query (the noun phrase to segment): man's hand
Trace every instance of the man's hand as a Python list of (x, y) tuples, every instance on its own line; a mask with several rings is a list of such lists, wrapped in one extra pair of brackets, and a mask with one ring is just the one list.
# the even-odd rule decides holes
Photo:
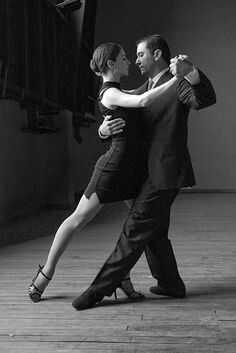
[(171, 62), (169, 67), (172, 74), (178, 77), (183, 77), (187, 76), (190, 72), (194, 71), (194, 67), (192, 63), (189, 61), (189, 57), (186, 55), (179, 55), (174, 58), (172, 58), (170, 62)]
[(121, 118), (117, 118), (112, 120), (112, 116), (108, 115), (110, 116), (105, 116), (103, 123), (100, 125), (99, 130), (101, 135), (103, 135), (100, 137), (107, 137), (109, 136), (118, 134), (122, 132), (125, 125), (125, 121)]

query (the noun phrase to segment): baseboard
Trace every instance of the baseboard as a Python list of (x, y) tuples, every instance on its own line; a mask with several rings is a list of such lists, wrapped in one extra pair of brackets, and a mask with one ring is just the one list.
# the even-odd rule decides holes
[[(210, 189), (192, 188), (184, 188), (180, 190), (180, 193), (236, 193), (236, 189)], [(79, 191), (75, 193), (75, 197), (76, 203), (79, 201), (83, 194), (83, 191)]]
[(236, 189), (208, 189), (192, 188), (185, 188), (180, 190), (181, 193), (236, 193)]
[(71, 210), (75, 208), (77, 204), (76, 201), (75, 203), (71, 203), (57, 204), (48, 204), (44, 207), (45, 209), (56, 210)]

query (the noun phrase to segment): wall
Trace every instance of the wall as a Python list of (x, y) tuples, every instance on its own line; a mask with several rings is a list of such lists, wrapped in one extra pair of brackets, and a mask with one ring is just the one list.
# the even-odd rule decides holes
[(5, 100), (0, 100), (0, 139), (1, 143), (0, 156), (0, 226), (19, 216), (36, 210), (45, 205), (66, 205), (74, 203), (73, 180), (72, 170), (73, 164), (73, 148), (71, 136), (71, 116), (69, 112), (62, 111), (55, 119), (55, 125), (61, 129), (58, 133), (46, 134), (34, 134), (20, 131), (26, 124), (26, 114), (25, 110), (21, 110), (17, 102)]
[[(200, 112), (192, 112), (189, 121), (189, 144), (197, 180), (197, 190), (236, 190), (236, 141), (235, 137), (236, 125), (235, 113), (236, 105), (234, 94), (235, 70), (233, 61), (236, 56), (236, 51), (233, 34), (235, 26), (234, 17), (236, 6), (234, 0), (190, 0), (173, 1), (169, 0), (111, 0), (98, 0), (95, 45), (108, 41), (115, 41), (123, 44), (131, 61), (135, 61), (135, 41), (144, 35), (155, 32), (163, 35), (170, 44), (173, 56), (181, 52), (189, 54), (193, 62), (206, 73), (212, 81), (217, 93), (217, 104)], [(74, 192), (82, 192), (89, 181), (94, 165), (107, 146), (101, 143), (97, 135), (97, 128), (102, 119), (99, 114), (97, 123), (81, 130), (83, 143), (79, 144), (74, 140), (70, 112), (63, 112), (55, 119), (56, 125), (60, 127), (60, 133), (38, 135), (22, 132), (21, 128), (26, 122), (25, 111), (20, 109), (18, 102), (0, 100), (0, 139), (1, 143), (0, 156), (0, 225), (4, 224), (16, 217), (33, 211), (48, 204), (71, 205), (74, 201)], [(135, 88), (144, 81), (134, 64), (130, 72), (130, 78), (123, 81), (124, 88)]]
[[(236, 190), (236, 141), (235, 137), (236, 125), (235, 113), (236, 103), (233, 84), (236, 78), (233, 61), (236, 54), (236, 49), (233, 35), (235, 27), (235, 14), (236, 6), (234, 0), (223, 1), (219, 0), (183, 0), (179, 1), (163, 0), (130, 1), (124, 0), (99, 0), (98, 4), (95, 45), (109, 41), (115, 41), (123, 44), (130, 59), (133, 63), (135, 59), (135, 41), (149, 33), (160, 33), (166, 38), (172, 50), (173, 57), (179, 53), (187, 53), (195, 64), (206, 73), (211, 80), (215, 88), (217, 96), (217, 104), (199, 112), (191, 112), (189, 123), (189, 145), (197, 181), (197, 188), (208, 190)], [(125, 88), (133, 88), (144, 82), (137, 69), (133, 66), (130, 72), (130, 78), (123, 83)]]

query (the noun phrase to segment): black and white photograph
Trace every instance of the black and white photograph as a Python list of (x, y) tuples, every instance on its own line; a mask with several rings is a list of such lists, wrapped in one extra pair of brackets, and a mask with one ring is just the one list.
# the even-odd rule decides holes
[(234, 60), (236, 56), (235, 37), (236, 2), (232, 0), (2, 0), (0, 4), (0, 304), (0, 353), (236, 353), (236, 103), (235, 94), (236, 72)]

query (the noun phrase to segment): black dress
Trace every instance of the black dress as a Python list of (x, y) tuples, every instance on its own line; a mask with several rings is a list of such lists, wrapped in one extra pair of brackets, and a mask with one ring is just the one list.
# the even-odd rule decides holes
[(137, 196), (143, 183), (147, 176), (146, 155), (146, 145), (144, 135), (144, 126), (142, 116), (139, 109), (118, 107), (114, 110), (107, 109), (101, 102), (103, 94), (108, 88), (113, 87), (120, 89), (120, 84), (116, 82), (105, 82), (100, 89), (98, 100), (100, 110), (103, 115), (112, 115), (113, 119), (122, 117), (125, 121), (126, 125), (122, 133), (110, 137), (111, 144), (109, 150), (99, 158), (95, 166), (94, 172), (90, 181), (84, 193), (87, 199), (95, 192), (100, 202), (105, 203), (131, 199)]

